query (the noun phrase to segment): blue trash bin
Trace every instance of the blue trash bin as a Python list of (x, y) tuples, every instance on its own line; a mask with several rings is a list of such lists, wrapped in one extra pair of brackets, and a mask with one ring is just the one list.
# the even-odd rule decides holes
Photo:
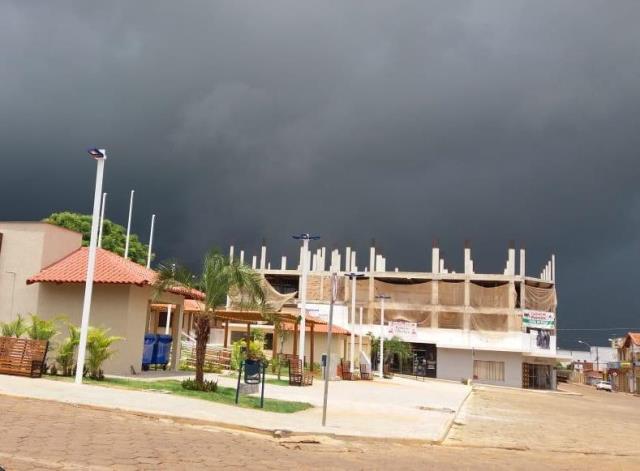
[(151, 333), (147, 333), (144, 337), (143, 355), (142, 362), (142, 369), (146, 371), (149, 369), (149, 365), (153, 364), (155, 361), (157, 342), (157, 336)]
[(172, 335), (157, 335), (157, 355), (155, 359), (154, 364), (163, 366), (164, 369), (166, 366), (169, 362), (170, 358), (170, 354), (172, 339)]

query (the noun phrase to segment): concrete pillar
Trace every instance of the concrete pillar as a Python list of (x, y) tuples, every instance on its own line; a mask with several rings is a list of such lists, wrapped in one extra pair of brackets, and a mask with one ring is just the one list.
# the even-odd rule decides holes
[(174, 323), (174, 329), (172, 329), (173, 341), (172, 355), (171, 362), (173, 371), (178, 371), (181, 354), (181, 341), (183, 325), (183, 304), (178, 305), (174, 314), (176, 320)]
[(357, 271), (356, 258), (356, 251), (352, 251), (351, 253), (350, 270), (351, 271), (353, 272)]
[(369, 264), (370, 270), (371, 272), (375, 272), (376, 268), (376, 252), (374, 243), (372, 240), (372, 245), (370, 248), (370, 259)]
[(271, 270), (271, 264), (269, 261), (267, 264), (267, 270)]
[(346, 247), (345, 258), (345, 272), (347, 272), (347, 273), (352, 271), (351, 266), (351, 259), (352, 261), (351, 254), (351, 249), (350, 247)]
[(444, 259), (441, 258), (439, 262), (438, 274), (439, 273), (446, 273), (444, 266)]
[(234, 247), (235, 246), (231, 245), (229, 251), (229, 260), (232, 261), (233, 261), (234, 257)]
[(515, 243), (511, 240), (510, 243), (508, 251), (508, 260), (507, 267), (508, 271), (507, 275), (514, 276), (515, 274)]
[(321, 252), (321, 261), (320, 268), (322, 272), (326, 271), (326, 247), (322, 247)]
[(168, 335), (171, 328), (171, 322), (172, 308), (172, 304), (168, 304), (167, 307), (167, 315), (165, 325), (165, 335)]
[(257, 267), (257, 257), (254, 255), (252, 258), (252, 269), (254, 269), (254, 271)]
[(555, 254), (552, 254), (551, 259), (551, 279), (555, 284), (556, 278), (556, 267)]
[(244, 250), (241, 250), (240, 253), (240, 264), (244, 264)]
[(519, 273), (521, 277), (525, 277), (526, 275), (526, 258), (525, 249), (521, 247), (520, 252), (520, 262)]
[(438, 242), (435, 238), (432, 247), (432, 267), (431, 269), (432, 273), (436, 274), (440, 272), (439, 268), (440, 266), (440, 251), (438, 246)]
[(467, 274), (471, 274), (472, 272), (471, 257), (471, 252), (470, 243), (467, 239), (467, 241), (465, 241), (464, 250), (464, 273)]
[(315, 271), (314, 272), (317, 270), (317, 254), (313, 254), (312, 257), (312, 264), (311, 271)]
[(286, 256), (282, 256), (281, 259), (281, 270), (286, 270), (287, 261), (287, 257)]
[(263, 244), (261, 248), (260, 261), (260, 270), (265, 270), (266, 266), (266, 246)]

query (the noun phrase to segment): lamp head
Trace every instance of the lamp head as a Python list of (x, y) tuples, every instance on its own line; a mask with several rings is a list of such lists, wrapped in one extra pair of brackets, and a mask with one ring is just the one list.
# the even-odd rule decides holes
[(88, 152), (90, 156), (96, 160), (100, 160), (101, 159), (106, 160), (106, 151), (105, 149), (91, 148), (86, 151)]

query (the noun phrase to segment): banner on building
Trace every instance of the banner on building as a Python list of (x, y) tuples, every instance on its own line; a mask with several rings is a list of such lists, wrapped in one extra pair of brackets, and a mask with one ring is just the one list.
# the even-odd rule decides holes
[(551, 312), (528, 310), (523, 310), (523, 326), (538, 329), (555, 329), (555, 314)]
[(388, 328), (388, 332), (390, 336), (408, 337), (417, 336), (417, 323), (406, 322), (400, 321), (393, 321), (389, 323)]

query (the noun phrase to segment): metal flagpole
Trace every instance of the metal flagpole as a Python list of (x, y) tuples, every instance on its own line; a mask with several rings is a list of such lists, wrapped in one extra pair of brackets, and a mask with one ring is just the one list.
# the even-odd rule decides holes
[(151, 221), (150, 234), (147, 261), (146, 268), (150, 269), (152, 251), (153, 239), (154, 231), (155, 219), (156, 215), (154, 214), (153, 213)]
[(331, 273), (331, 294), (328, 323), (327, 344), (327, 351), (325, 365), (325, 381), (324, 388), (323, 407), (322, 426), (326, 426), (326, 419), (328, 396), (328, 391), (331, 368), (331, 352), (332, 336), (333, 316), (333, 312), (337, 289), (337, 273)]
[(130, 237), (130, 236), (132, 217), (132, 213), (134, 194), (134, 190), (131, 190), (130, 196), (130, 200), (128, 220), (126, 237), (124, 257), (126, 260), (128, 257)]

